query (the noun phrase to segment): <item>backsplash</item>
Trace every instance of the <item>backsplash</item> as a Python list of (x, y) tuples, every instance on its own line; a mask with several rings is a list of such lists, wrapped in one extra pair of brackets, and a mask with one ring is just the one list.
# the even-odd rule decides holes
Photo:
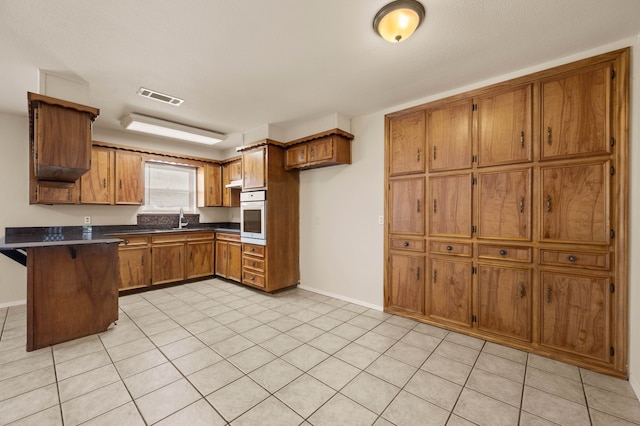
[[(137, 225), (150, 228), (163, 227), (178, 227), (179, 218), (179, 214), (139, 214), (137, 217)], [(184, 221), (188, 222), (188, 224), (200, 224), (200, 214), (184, 214)]]

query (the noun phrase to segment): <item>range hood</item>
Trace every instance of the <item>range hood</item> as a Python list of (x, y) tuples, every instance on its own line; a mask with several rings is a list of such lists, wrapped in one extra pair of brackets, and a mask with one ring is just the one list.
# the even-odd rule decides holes
[(241, 189), (242, 187), (242, 180), (234, 180), (229, 183), (230, 184), (225, 185), (226, 188), (236, 188)]

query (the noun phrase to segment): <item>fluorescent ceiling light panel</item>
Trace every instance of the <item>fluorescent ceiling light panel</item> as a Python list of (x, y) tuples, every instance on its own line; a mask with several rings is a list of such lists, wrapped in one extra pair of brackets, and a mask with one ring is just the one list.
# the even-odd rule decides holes
[(150, 134), (167, 138), (181, 140), (198, 143), (212, 145), (222, 141), (226, 138), (226, 135), (208, 130), (202, 129), (134, 113), (130, 113), (122, 118), (121, 125), (124, 129)]

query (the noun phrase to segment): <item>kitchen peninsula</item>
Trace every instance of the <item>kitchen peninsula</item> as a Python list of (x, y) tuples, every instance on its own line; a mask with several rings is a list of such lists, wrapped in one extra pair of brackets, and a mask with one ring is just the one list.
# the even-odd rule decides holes
[(118, 247), (119, 239), (102, 235), (94, 235), (90, 232), (63, 231), (61, 227), (29, 228), (31, 232), (12, 232), (12, 228), (7, 228), (5, 237), (0, 240), (0, 252), (19, 262), (27, 267), (27, 352), (47, 346), (104, 331), (118, 319)]

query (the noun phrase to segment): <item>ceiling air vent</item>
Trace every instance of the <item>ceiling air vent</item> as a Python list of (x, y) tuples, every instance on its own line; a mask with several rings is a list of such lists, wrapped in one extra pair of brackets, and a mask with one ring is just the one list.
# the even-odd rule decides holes
[(172, 96), (148, 89), (144, 88), (140, 88), (137, 93), (138, 95), (159, 101), (165, 103), (172, 105), (177, 106), (181, 105), (184, 101), (183, 99)]

